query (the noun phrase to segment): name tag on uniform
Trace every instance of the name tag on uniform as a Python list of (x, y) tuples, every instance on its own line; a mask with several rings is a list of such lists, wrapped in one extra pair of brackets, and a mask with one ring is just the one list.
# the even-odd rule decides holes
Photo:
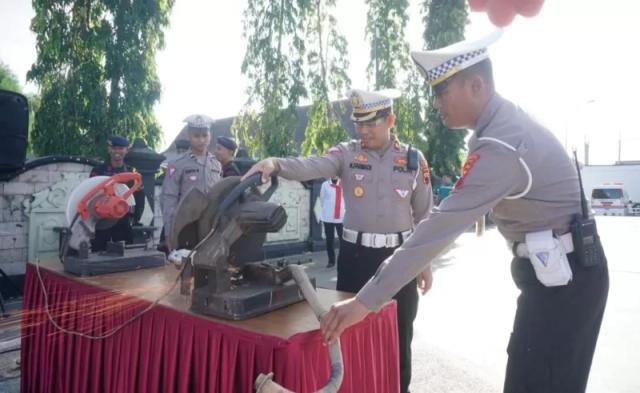
[(372, 166), (370, 164), (366, 164), (354, 162), (351, 162), (349, 166), (350, 168), (355, 169), (365, 170), (369, 171), (372, 170)]
[(197, 178), (197, 176), (196, 175), (193, 175), (189, 176), (189, 178), (191, 181), (195, 181)]
[(409, 169), (405, 166), (393, 166), (393, 172), (405, 173), (409, 172)]
[(198, 173), (199, 171), (199, 169), (195, 168), (191, 168), (189, 169), (185, 169), (184, 173), (187, 175), (193, 173)]

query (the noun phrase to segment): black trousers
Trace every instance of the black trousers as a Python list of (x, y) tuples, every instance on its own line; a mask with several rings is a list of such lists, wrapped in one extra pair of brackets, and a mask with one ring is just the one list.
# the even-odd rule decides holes
[(338, 235), (338, 239), (342, 239), (343, 225), (342, 223), (335, 223), (323, 222), (324, 229), (325, 233), (326, 246), (328, 257), (328, 263), (332, 265), (336, 262), (335, 255), (334, 238), (335, 240), (334, 232), (334, 228)]
[[(341, 239), (338, 267), (337, 290), (357, 293), (375, 273), (379, 265), (392, 254), (395, 248), (371, 248), (351, 243)], [(401, 393), (407, 393), (411, 379), (411, 344), (413, 336), (413, 322), (417, 314), (418, 304), (418, 295), (415, 279), (400, 290), (394, 297), (397, 302), (397, 316), (399, 339), (400, 375)]]
[(131, 219), (128, 215), (120, 219), (114, 226), (104, 230), (96, 230), (94, 239), (91, 242), (91, 247), (93, 252), (104, 251), (106, 248), (107, 241), (117, 242), (115, 241), (124, 241), (130, 245), (133, 241), (133, 233), (131, 225)]
[(529, 259), (514, 258), (511, 265), (512, 276), (521, 293), (518, 299), (514, 325), (507, 351), (509, 355), (504, 388), (504, 393), (581, 393), (585, 391), (592, 360), (608, 295), (609, 281), (606, 259), (598, 266), (586, 268), (576, 263), (573, 253), (568, 255), (574, 278), (568, 285), (560, 287), (545, 287), (537, 280)]

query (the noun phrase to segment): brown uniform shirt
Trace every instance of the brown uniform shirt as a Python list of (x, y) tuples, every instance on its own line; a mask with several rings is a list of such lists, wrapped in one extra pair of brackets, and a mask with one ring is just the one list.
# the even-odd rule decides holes
[(221, 165), (211, 153), (207, 152), (206, 156), (196, 156), (190, 151), (188, 151), (173, 161), (169, 162), (166, 174), (163, 182), (161, 203), (165, 233), (168, 239), (170, 235), (175, 216), (175, 211), (179, 202), (192, 188), (196, 187), (206, 194), (213, 186), (217, 182), (221, 179)]
[(377, 233), (395, 233), (408, 230), (427, 216), (432, 205), (432, 194), (427, 163), (419, 152), (421, 167), (416, 170), (407, 169), (407, 156), (408, 146), (399, 142), (394, 139), (385, 150), (381, 152), (363, 149), (358, 141), (345, 142), (331, 148), (322, 157), (296, 158), (279, 158), (278, 162), (281, 169), (279, 175), (288, 179), (301, 181), (319, 178), (341, 177), (343, 187), (343, 194), (346, 210), (344, 221), (345, 228), (362, 232)]
[(580, 192), (577, 174), (571, 159), (553, 134), (533, 120), (518, 107), (496, 94), (490, 100), (480, 117), (469, 142), (469, 154), (460, 179), (449, 196), (434, 210), (430, 217), (419, 224), (413, 235), (382, 264), (376, 274), (357, 295), (358, 299), (370, 309), (377, 309), (420, 272), (461, 233), (483, 215), (492, 210), (492, 218), (505, 238), (512, 241), (523, 241), (526, 233), (552, 228), (556, 234), (566, 233), (572, 220), (580, 211)]

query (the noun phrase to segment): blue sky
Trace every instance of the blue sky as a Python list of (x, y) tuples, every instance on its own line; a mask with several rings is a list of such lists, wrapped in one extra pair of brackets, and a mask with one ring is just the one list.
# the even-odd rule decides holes
[[(640, 89), (640, 55), (636, 52), (640, 35), (640, 3), (633, 0), (547, 0), (539, 16), (531, 19), (517, 18), (506, 30), (501, 40), (491, 48), (497, 87), (501, 94), (517, 103), (550, 128), (567, 147), (577, 146), (580, 153), (585, 139), (591, 142), (591, 163), (603, 164), (615, 162), (618, 155), (618, 137), (623, 141), (622, 160), (640, 159), (640, 129), (634, 116)], [(171, 16), (171, 24), (166, 34), (166, 47), (158, 56), (158, 71), (163, 87), (163, 97), (156, 107), (156, 114), (164, 130), (164, 145), (170, 143), (182, 126), (182, 119), (192, 113), (204, 113), (216, 118), (236, 115), (246, 101), (245, 91), (248, 81), (239, 73), (246, 43), (242, 37), (242, 13), (245, 1), (197, 0), (177, 0)], [(36, 56), (34, 35), (28, 28), (33, 13), (30, 0), (1, 0), (0, 5), (0, 60), (8, 64), (24, 83), (25, 75)], [(366, 12), (365, 0), (339, 0), (336, 12), (340, 29), (348, 40), (351, 65), (349, 71), (354, 87), (367, 88), (366, 68), (369, 52), (364, 35)], [(422, 47), (422, 28), (418, 1), (412, 0), (408, 36), (411, 47), (418, 50)], [(492, 30), (485, 13), (472, 13), (467, 36), (479, 36)], [(36, 86), (27, 86), (28, 91), (34, 91)]]

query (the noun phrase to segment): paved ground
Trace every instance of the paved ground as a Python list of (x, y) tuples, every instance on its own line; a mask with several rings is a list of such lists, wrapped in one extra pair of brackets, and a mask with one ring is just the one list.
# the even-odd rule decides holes
[[(0, 317), (0, 392), (19, 392), (19, 381), (20, 371), (19, 367), (20, 353), (19, 341), (20, 333), (20, 326), (19, 319), (15, 315), (5, 318)], [(11, 311), (15, 313), (15, 308)]]
[[(510, 332), (517, 293), (509, 272), (510, 254), (497, 230), (490, 230), (480, 239), (472, 233), (463, 234), (453, 246), (435, 262), (434, 288), (421, 301), (415, 325), (412, 391), (435, 393), (496, 393), (501, 391), (506, 361), (506, 343)], [(640, 393), (640, 292), (640, 263), (636, 250), (640, 235), (640, 218), (622, 217), (599, 217), (598, 223), (609, 261), (611, 280), (611, 287), (607, 309), (589, 383), (588, 393)], [(19, 392), (18, 366), (19, 350), (14, 348), (0, 354), (0, 392)], [(307, 265), (310, 274), (316, 277), (318, 286), (335, 289), (336, 269), (326, 269), (326, 254), (322, 252), (309, 254), (314, 262)], [(0, 319), (0, 348), (19, 335), (18, 325), (14, 322)]]

